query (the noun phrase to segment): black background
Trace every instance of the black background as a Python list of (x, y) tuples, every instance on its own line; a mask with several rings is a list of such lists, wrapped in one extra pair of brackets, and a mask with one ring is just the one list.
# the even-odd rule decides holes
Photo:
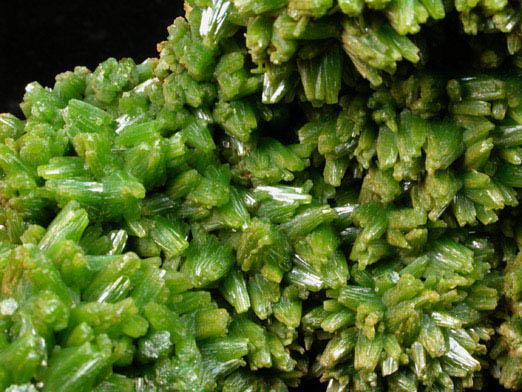
[(25, 86), (32, 81), (39, 81), (43, 86), (53, 86), (55, 75), (83, 64), (93, 70), (97, 64), (110, 57), (120, 58), (131, 57), (140, 62), (149, 57), (157, 55), (156, 44), (167, 37), (166, 28), (182, 10), (182, 0), (148, 0), (139, 2), (118, 0), (0, 0), (0, 112), (20, 113), (18, 106), (22, 99)]
[[(24, 93), (24, 88), (30, 81), (37, 81), (46, 86), (52, 86), (56, 74), (72, 69), (78, 65), (84, 65), (93, 70), (101, 62), (110, 57), (120, 58), (131, 57), (137, 62), (157, 55), (156, 44), (167, 37), (166, 28), (175, 17), (182, 14), (182, 0), (147, 0), (138, 2), (119, 0), (0, 0), (0, 112), (9, 112), (21, 115), (18, 105), (21, 101)], [(455, 58), (463, 58), (468, 66), (470, 55), (459, 45), (439, 42), (435, 47), (446, 52), (454, 53), (453, 59), (456, 66)], [(299, 391), (325, 391), (325, 386), (314, 381), (304, 380)], [(503, 390), (495, 385), (484, 389), (497, 392)], [(447, 56), (434, 56), (443, 60)], [(447, 69), (448, 65), (445, 61), (442, 66)], [(458, 45), (459, 50), (450, 50)]]

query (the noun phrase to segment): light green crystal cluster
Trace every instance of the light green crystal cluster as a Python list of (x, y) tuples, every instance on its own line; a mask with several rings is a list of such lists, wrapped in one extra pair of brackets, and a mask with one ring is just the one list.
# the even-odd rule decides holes
[[(29, 83), (21, 106), (25, 120), (10, 114), (0, 114), (0, 392), (284, 392), (318, 378), (329, 392), (441, 392), (522, 387), (522, 227), (519, 220), (522, 182), (522, 96), (520, 3), (496, 0), (444, 2), (437, 0), (193, 0), (185, 3), (186, 15), (168, 27), (168, 39), (158, 45), (160, 56), (137, 65), (132, 59), (107, 59), (92, 72), (83, 67), (58, 75), (52, 89)], [(460, 18), (463, 29), (455, 38), (470, 46), (477, 60), (461, 69), (449, 59), (442, 71), (432, 56), (452, 21)]]

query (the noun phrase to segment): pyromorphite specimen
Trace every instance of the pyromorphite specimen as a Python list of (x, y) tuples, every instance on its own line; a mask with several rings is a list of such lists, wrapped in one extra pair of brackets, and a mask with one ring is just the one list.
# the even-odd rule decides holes
[(158, 45), (160, 56), (138, 64), (129, 59), (108, 59), (92, 72), (82, 66), (58, 76), (52, 89), (31, 82), (21, 105), (25, 119), (0, 113), (0, 391), (122, 392), (283, 392), (318, 379), (328, 392), (444, 392), (478, 390), (522, 389), (522, 232), (518, 207), (522, 178), (522, 67), (519, 3), (490, 0), (447, 3), (437, 0), (189, 0), (185, 5), (186, 15), (168, 27), (168, 39)]

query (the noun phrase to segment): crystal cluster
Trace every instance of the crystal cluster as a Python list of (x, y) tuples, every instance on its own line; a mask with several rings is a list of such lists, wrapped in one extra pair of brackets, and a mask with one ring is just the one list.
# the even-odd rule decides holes
[[(131, 59), (108, 59), (91, 72), (83, 66), (57, 76), (53, 88), (29, 83), (21, 107), (25, 118), (0, 114), (0, 392), (286, 392), (314, 378), (326, 383), (327, 392), (441, 392), (522, 388), (522, 236), (518, 207), (522, 186), (522, 96), (520, 2), (500, 0), (337, 0), (190, 0), (185, 5), (186, 15), (168, 27), (168, 39), (158, 44), (159, 56), (137, 64)], [(458, 31), (455, 36), (474, 53), (463, 71), (448, 58), (442, 73), (433, 54), (452, 24)]]

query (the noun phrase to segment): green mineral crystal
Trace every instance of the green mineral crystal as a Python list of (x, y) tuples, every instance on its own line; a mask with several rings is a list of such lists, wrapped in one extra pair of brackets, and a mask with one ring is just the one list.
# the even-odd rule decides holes
[[(24, 118), (0, 113), (0, 391), (149, 392), (286, 392), (319, 379), (327, 392), (444, 392), (474, 390), (522, 389), (522, 227), (519, 222), (519, 198), (522, 187), (522, 38), (518, 1), (365, 0), (190, 0), (185, 3), (186, 16), (175, 19), (164, 42), (158, 43), (159, 57), (136, 64), (132, 59), (108, 59), (92, 71), (82, 66), (57, 76), (53, 88), (29, 83), (21, 107)], [(440, 47), (472, 54), (463, 65), (455, 52), (441, 53)]]

